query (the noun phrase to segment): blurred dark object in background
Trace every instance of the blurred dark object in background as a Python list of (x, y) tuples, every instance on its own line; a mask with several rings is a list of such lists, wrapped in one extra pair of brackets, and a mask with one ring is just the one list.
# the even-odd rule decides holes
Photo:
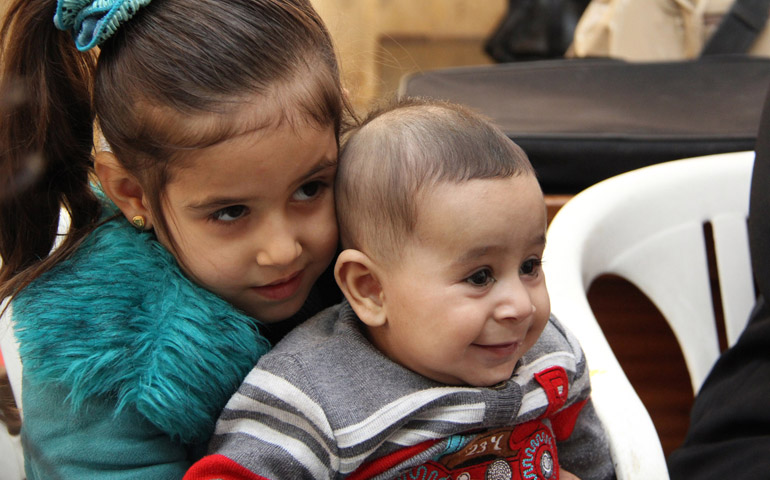
[(499, 25), (486, 42), (485, 51), (494, 60), (501, 63), (528, 60), (562, 58), (572, 42), (576, 25), (590, 0), (509, 0), (508, 11)]
[(770, 58), (741, 55), (713, 55), (697, 60), (674, 62), (628, 62), (612, 59), (563, 59), (451, 68), (410, 74), (402, 79), (400, 91), (401, 96), (420, 96), (452, 101), (466, 105), (490, 117), (506, 134), (526, 151), (546, 194), (574, 194), (603, 179), (648, 165), (681, 158), (754, 149), (764, 99), (770, 83)]
[[(44, 168), (42, 155), (38, 152), (31, 151), (24, 160), (23, 164), (17, 165), (1, 163), (4, 167), (0, 174), (0, 203), (6, 198), (14, 195), (18, 192), (24, 190), (34, 183), (42, 174)], [(21, 81), (6, 80), (0, 89), (0, 121), (4, 121), (15, 109), (24, 108), (26, 100), (26, 95), (24, 87)], [(5, 155), (10, 152), (0, 151), (0, 155)]]

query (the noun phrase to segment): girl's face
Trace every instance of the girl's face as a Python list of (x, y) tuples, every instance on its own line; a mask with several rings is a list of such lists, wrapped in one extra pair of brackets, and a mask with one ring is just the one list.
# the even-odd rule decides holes
[[(200, 284), (251, 316), (269, 324), (284, 320), (298, 311), (305, 301), (314, 283), (329, 264), (336, 250), (338, 237), (333, 194), (338, 148), (332, 126), (320, 128), (283, 121), (274, 126), (239, 133), (211, 146), (183, 154), (184, 167), (172, 171), (171, 181), (166, 185), (163, 209), (181, 266)], [(159, 238), (164, 245), (171, 246), (168, 238)]]

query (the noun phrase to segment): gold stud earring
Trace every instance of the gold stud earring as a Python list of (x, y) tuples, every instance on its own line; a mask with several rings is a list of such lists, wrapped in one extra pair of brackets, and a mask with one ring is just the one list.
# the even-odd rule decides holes
[(145, 220), (144, 216), (138, 215), (137, 215), (133, 217), (131, 222), (134, 226), (135, 227), (140, 230), (144, 229), (145, 225)]

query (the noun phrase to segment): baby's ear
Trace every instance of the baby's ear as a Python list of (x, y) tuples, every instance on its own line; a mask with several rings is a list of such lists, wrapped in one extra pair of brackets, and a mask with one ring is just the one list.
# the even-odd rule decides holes
[(337, 259), (334, 272), (336, 281), (355, 312), (362, 322), (371, 327), (380, 327), (386, 323), (385, 307), (382, 286), (378, 278), (378, 271), (377, 266), (370, 257), (358, 250), (346, 249), (340, 253)]

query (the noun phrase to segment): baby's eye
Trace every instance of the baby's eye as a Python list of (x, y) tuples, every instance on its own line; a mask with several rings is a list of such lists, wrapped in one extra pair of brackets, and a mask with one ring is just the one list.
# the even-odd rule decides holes
[(466, 278), (466, 282), (474, 286), (485, 286), (493, 282), (494, 278), (490, 269), (485, 268), (475, 272)]
[(234, 205), (232, 206), (226, 207), (216, 211), (211, 216), (212, 220), (223, 222), (232, 222), (244, 216), (247, 212), (247, 207), (243, 205)]
[(525, 261), (521, 266), (519, 270), (521, 275), (536, 275), (540, 268), (542, 264), (542, 260), (534, 258), (536, 259), (530, 259)]
[(312, 181), (305, 184), (295, 191), (294, 196), (294, 200), (304, 201), (309, 200), (319, 195), (320, 192), (324, 185), (321, 181)]

